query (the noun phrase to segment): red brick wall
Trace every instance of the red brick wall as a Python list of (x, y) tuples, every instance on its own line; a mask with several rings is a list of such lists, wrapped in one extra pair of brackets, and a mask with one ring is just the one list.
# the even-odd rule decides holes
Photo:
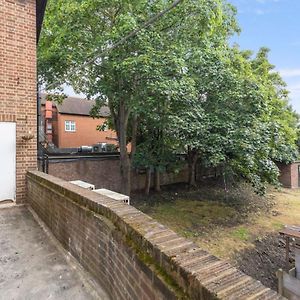
[(288, 165), (284, 164), (278, 164), (278, 166), (280, 173), (279, 178), (279, 182), (285, 187), (291, 188), (291, 166), (289, 163)]
[(52, 109), (52, 117), (48, 122), (52, 124), (52, 134), (47, 134), (46, 117), (45, 119), (46, 113), (45, 106), (43, 103), (41, 106), (41, 116), (42, 126), (41, 130), (44, 132), (47, 139), (47, 142), (51, 142), (55, 145), (58, 145), (58, 114), (57, 109), (53, 104)]
[[(25, 183), (26, 171), (32, 169), (36, 168), (36, 110), (36, 5), (35, 0), (28, 0), (24, 1), (16, 0), (0, 0), (0, 121), (7, 122), (16, 122), (17, 132), (17, 151), (16, 155), (17, 171), (16, 170), (17, 184), (16, 199), (19, 203), (25, 201)], [(34, 135), (34, 139), (27, 141), (22, 140), (22, 136), (26, 135), (30, 130)]]
[[(96, 130), (97, 126), (101, 125), (105, 122), (106, 118), (94, 119), (88, 116), (69, 115), (63, 114), (58, 114), (58, 136), (54, 138), (59, 141), (57, 145), (60, 148), (74, 148), (79, 147), (85, 145), (89, 146), (98, 143), (104, 143), (117, 144), (116, 140), (110, 139), (106, 138), (116, 138), (116, 133), (110, 130), (106, 131), (100, 131)], [(65, 132), (65, 121), (75, 121), (76, 125), (76, 132)]]
[(291, 164), (291, 188), (297, 188), (299, 187), (298, 182), (298, 167), (300, 164), (300, 163), (296, 162)]
[(31, 206), (65, 248), (89, 271), (113, 299), (148, 300), (164, 299), (168, 300), (177, 299), (198, 299), (202, 300), (231, 299), (283, 299), (277, 293), (265, 287), (259, 282), (237, 270), (227, 262), (222, 261), (202, 250), (191, 241), (179, 236), (174, 232), (133, 207), (71, 184), (49, 175), (36, 171), (28, 173), (28, 199)]
[(287, 164), (278, 164), (278, 167), (280, 172), (279, 181), (284, 187), (291, 188), (297, 188), (299, 187), (298, 180), (299, 175), (298, 172), (298, 167), (300, 164), (300, 162), (294, 162), (294, 163), (286, 165)]
[[(118, 158), (82, 158), (84, 159), (76, 158), (75, 159), (65, 160), (50, 160), (48, 166), (48, 173), (51, 175), (56, 176), (67, 181), (76, 180), (82, 180), (94, 184), (98, 188), (107, 188), (118, 192), (121, 185), (121, 179), (120, 175), (119, 162)], [(291, 164), (277, 164), (280, 171), (279, 181), (284, 187), (291, 188), (298, 188), (298, 167), (300, 163), (298, 162)], [(186, 165), (179, 173), (165, 173), (161, 175), (161, 184), (164, 185), (176, 183), (188, 182), (188, 170)], [(146, 175), (133, 171), (132, 184), (132, 191), (144, 189), (146, 177)], [(212, 173), (202, 174), (201, 171), (201, 167), (198, 168), (198, 179), (209, 176), (214, 176), (212, 171), (217, 172), (218, 175), (221, 170), (210, 170)], [(153, 185), (153, 179), (152, 181), (152, 187)]]
[[(121, 181), (120, 172), (119, 159), (107, 158), (89, 158), (91, 159), (83, 158), (85, 159), (59, 160), (49, 161), (48, 168), (48, 174), (58, 177), (67, 181), (76, 180), (82, 180), (94, 184), (98, 188), (105, 188), (120, 192)], [(172, 173), (165, 173), (161, 175), (161, 183), (164, 185), (175, 183), (187, 182), (188, 176), (188, 171), (186, 166), (183, 170), (176, 174)], [(144, 189), (146, 177), (146, 174), (138, 174), (134, 170), (132, 180), (132, 190), (140, 190)], [(153, 179), (152, 181), (152, 187), (153, 185)]]

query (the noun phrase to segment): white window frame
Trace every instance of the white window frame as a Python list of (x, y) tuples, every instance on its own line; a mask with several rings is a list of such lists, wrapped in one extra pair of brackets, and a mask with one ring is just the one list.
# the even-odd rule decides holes
[(109, 127), (107, 123), (104, 123), (103, 126), (103, 131), (105, 132), (109, 130)]
[(47, 133), (52, 133), (52, 130), (53, 128), (51, 123), (47, 123), (47, 128), (46, 129)]
[(65, 122), (65, 131), (68, 132), (76, 132), (76, 125), (75, 121), (67, 120)]

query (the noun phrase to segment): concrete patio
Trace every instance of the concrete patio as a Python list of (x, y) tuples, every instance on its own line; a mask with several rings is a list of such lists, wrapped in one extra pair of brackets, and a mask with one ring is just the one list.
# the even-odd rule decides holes
[(50, 233), (44, 230), (41, 225), (35, 219), (30, 211), (24, 206), (4, 208), (0, 205), (0, 299), (6, 300), (31, 299), (29, 300), (52, 299), (70, 299), (74, 300), (85, 299), (109, 299), (105, 293), (65, 250), (63, 250)]

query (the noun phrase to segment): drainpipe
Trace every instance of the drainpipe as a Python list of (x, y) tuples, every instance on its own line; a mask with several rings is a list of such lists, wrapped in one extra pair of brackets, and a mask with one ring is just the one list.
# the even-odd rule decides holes
[(41, 102), (40, 91), (40, 87), (38, 83), (37, 85), (37, 146), (38, 148), (36, 149), (39, 149), (39, 138), (40, 140), (39, 135), (40, 126), (41, 114)]
[(47, 154), (44, 154), (43, 157), (43, 172), (47, 174), (48, 174), (49, 164), (49, 159)]

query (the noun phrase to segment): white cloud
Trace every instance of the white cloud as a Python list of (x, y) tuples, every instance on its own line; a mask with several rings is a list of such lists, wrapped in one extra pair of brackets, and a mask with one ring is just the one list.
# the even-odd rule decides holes
[(299, 113), (300, 113), (300, 87), (299, 85), (298, 89), (292, 90), (294, 89), (289, 88), (290, 92), (289, 96), (290, 100), (290, 104), (291, 103), (293, 108)]
[(280, 76), (287, 77), (300, 77), (300, 68), (298, 69), (283, 69), (279, 70), (279, 73), (282, 75)]
[(240, 14), (249, 13), (254, 14), (258, 16), (262, 16), (273, 12), (275, 4), (280, 2), (282, 0), (233, 0), (229, 0), (229, 2), (231, 2), (235, 5), (237, 5), (239, 9), (238, 12)]
[(290, 103), (291, 103), (293, 108), (299, 113), (300, 113), (300, 82), (294, 84), (288, 85), (287, 89), (290, 91), (289, 97), (290, 99)]
[(264, 10), (260, 9), (256, 9), (255, 12), (255, 14), (260, 15), (264, 15), (266, 12)]
[(290, 98), (293, 100), (298, 100), (300, 103), (300, 82), (292, 85), (288, 85), (288, 89), (290, 92)]
[(291, 43), (290, 42), (290, 46), (300, 46), (300, 41), (296, 41)]
[(300, 93), (300, 82), (293, 85), (290, 85), (289, 88), (290, 91), (293, 91), (297, 93)]

